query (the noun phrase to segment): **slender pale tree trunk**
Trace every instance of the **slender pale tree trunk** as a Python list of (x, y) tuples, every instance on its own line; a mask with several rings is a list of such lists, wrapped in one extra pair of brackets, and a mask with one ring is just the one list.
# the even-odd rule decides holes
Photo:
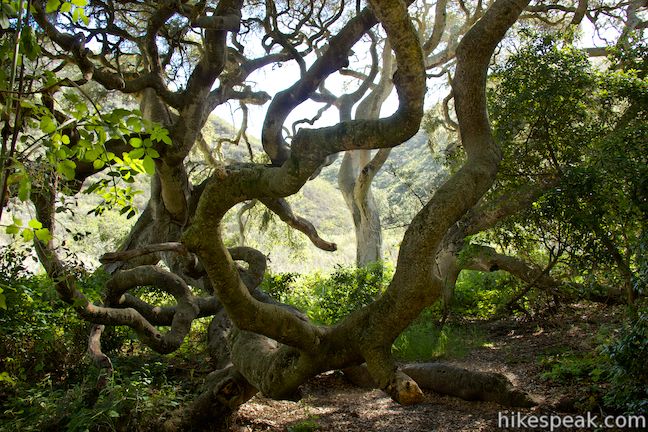
[[(357, 150), (345, 152), (338, 176), (338, 184), (347, 206), (352, 215), (354, 226), (356, 242), (356, 266), (361, 267), (382, 260), (382, 234), (379, 210), (372, 192), (371, 185), (375, 176), (381, 168), (389, 155), (391, 149), (381, 149), (372, 156), (371, 150)], [(394, 70), (393, 63), (393, 57), (390, 46), (386, 42), (382, 56), (382, 68), (381, 77), (377, 85), (360, 103), (356, 111), (356, 119), (378, 119), (382, 105), (393, 89), (392, 76)], [(348, 110), (340, 109), (341, 121), (349, 120), (350, 114), (350, 106)]]

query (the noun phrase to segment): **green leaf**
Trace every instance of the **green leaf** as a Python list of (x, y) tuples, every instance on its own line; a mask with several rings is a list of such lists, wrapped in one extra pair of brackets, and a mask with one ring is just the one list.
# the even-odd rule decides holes
[(137, 148), (129, 152), (129, 157), (132, 159), (139, 159), (143, 157), (145, 153), (145, 150), (142, 148)]
[(108, 412), (108, 416), (114, 418), (120, 417), (120, 414), (117, 412), (113, 410), (111, 410)]
[(155, 172), (155, 163), (153, 159), (149, 156), (148, 155), (144, 157), (143, 162), (143, 166), (147, 174), (153, 175)]
[(33, 102), (31, 100), (25, 99), (21, 99), (20, 103), (21, 107), (28, 109), (36, 109), (37, 107), (37, 105)]
[(146, 154), (153, 158), (159, 158), (160, 155), (159, 154), (154, 148), (147, 148), (146, 150)]
[(105, 164), (103, 160), (99, 159), (95, 159), (93, 162), (93, 168), (98, 170), (104, 167)]
[(34, 232), (30, 229), (24, 229), (21, 233), (21, 235), (25, 241), (29, 241), (33, 240), (34, 236)]
[(2, 5), (3, 12), (9, 17), (12, 18), (16, 18), (17, 14), (16, 10), (11, 2), (3, 2)]
[(26, 176), (21, 179), (18, 192), (18, 196), (20, 200), (24, 202), (28, 201), (30, 196), (31, 190), (31, 183), (30, 178)]
[(90, 149), (86, 151), (84, 155), (84, 158), (89, 161), (93, 161), (99, 158), (99, 153), (100, 153), (98, 149)]
[(78, 120), (82, 119), (88, 112), (88, 108), (85, 104), (80, 102), (75, 105), (75, 110), (73, 113), (74, 117)]
[(69, 145), (70, 143), (70, 139), (68, 135), (62, 135), (61, 140), (62, 143), (66, 145)]
[(46, 7), (46, 13), (51, 13), (57, 11), (59, 6), (61, 3), (61, 1), (59, 0), (48, 0)]
[(75, 176), (76, 165), (73, 161), (69, 160), (62, 160), (56, 164), (56, 168), (58, 172), (62, 175), (68, 180), (73, 180)]
[(109, 116), (115, 122), (113, 123), (118, 123), (119, 121), (120, 120), (130, 115), (130, 111), (126, 109), (120, 108), (116, 108), (111, 112)]
[(129, 117), (126, 123), (128, 127), (134, 130), (138, 131), (142, 129), (142, 123), (140, 119), (134, 116), (130, 116), (132, 117)]
[(16, 225), (9, 225), (11, 226), (7, 226), (5, 232), (9, 235), (15, 235), (19, 233), (20, 231), (20, 227)]
[(32, 27), (30, 27), (22, 31), (21, 35), (20, 46), (21, 44), (22, 53), (30, 60), (35, 60), (40, 54), (41, 50)]
[[(0, 292), (0, 308), (5, 310), (7, 309), (6, 302), (6, 297), (2, 294)], [(0, 373), (0, 381), (10, 381), (10, 378), (8, 378), (8, 374), (7, 372), (4, 372)]]
[(56, 157), (60, 159), (66, 159), (68, 155), (67, 148), (65, 147), (60, 147), (55, 153)]
[(142, 146), (142, 142), (141, 138), (135, 137), (134, 137), (129, 140), (130, 145), (134, 148), (138, 148)]
[(73, 11), (72, 16), (72, 20), (75, 22), (77, 22), (81, 20), (82, 19), (83, 9), (79, 8), (75, 8)]
[(52, 239), (52, 237), (48, 228), (40, 228), (42, 229), (37, 229), (35, 232), (36, 237), (43, 242), (47, 243), (48, 242)]
[(41, 229), (42, 227), (42, 223), (35, 219), (31, 219), (28, 223), (28, 225), (30, 228), (37, 229)]
[(172, 142), (168, 135), (168, 130), (162, 127), (156, 126), (151, 133), (151, 140), (157, 141), (161, 141), (167, 145), (171, 145), (173, 143)]
[(40, 124), (40, 128), (43, 133), (48, 134), (52, 133), (56, 130), (57, 126), (54, 119), (53, 118), (48, 116), (43, 116), (45, 117), (41, 118)]

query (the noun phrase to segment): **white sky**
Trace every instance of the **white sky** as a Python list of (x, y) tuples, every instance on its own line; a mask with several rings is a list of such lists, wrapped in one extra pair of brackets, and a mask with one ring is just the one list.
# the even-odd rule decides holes
[[(271, 65), (256, 71), (249, 78), (247, 84), (252, 85), (254, 90), (267, 92), (272, 96), (294, 84), (299, 78), (299, 69), (295, 61), (284, 63), (281, 68)], [(609, 29), (600, 33), (607, 41), (595, 34), (593, 25), (585, 18), (581, 24), (582, 36), (577, 46), (584, 47), (605, 46), (618, 37), (618, 32)], [(248, 105), (248, 136), (260, 138), (264, 119), (270, 102), (262, 106)], [(346, 92), (353, 92), (361, 82), (351, 78), (342, 76), (336, 73), (327, 79), (327, 88), (339, 97), (345, 92), (344, 88), (346, 84)], [(323, 105), (307, 100), (295, 109), (288, 118), (284, 126), (291, 128), (294, 121), (306, 118), (312, 118)], [(237, 128), (241, 125), (242, 114), (237, 102), (233, 102), (218, 107), (213, 113), (219, 117), (231, 123)], [(444, 79), (428, 80), (428, 91), (426, 95), (426, 108), (431, 108), (441, 100), (446, 95), (448, 90), (441, 85)], [(362, 41), (354, 46), (353, 50), (356, 54), (350, 58), (350, 68), (357, 70), (363, 70), (363, 66), (371, 63), (368, 51), (368, 43)], [(335, 107), (331, 107), (324, 113), (319, 121), (313, 126), (304, 123), (302, 127), (321, 127), (336, 124), (338, 120), (338, 112)], [(381, 117), (388, 116), (396, 110), (398, 103), (394, 90), (383, 106)], [(306, 60), (309, 67), (315, 57), (311, 57)]]

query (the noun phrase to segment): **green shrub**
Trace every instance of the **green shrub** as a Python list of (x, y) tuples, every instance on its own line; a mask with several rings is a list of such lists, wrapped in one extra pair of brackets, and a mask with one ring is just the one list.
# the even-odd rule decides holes
[(162, 363), (154, 362), (138, 366), (135, 370), (129, 371), (127, 364), (117, 364), (116, 373), (102, 390), (98, 391), (93, 384), (97, 382), (97, 372), (88, 375), (85, 381), (74, 385), (68, 389), (58, 388), (52, 385), (51, 381), (45, 380), (17, 395), (8, 399), (4, 410), (0, 415), (0, 432), (21, 430), (21, 431), (154, 431), (159, 423), (186, 400), (188, 391), (166, 377), (165, 372), (166, 367)]
[(386, 285), (385, 271), (382, 263), (377, 263), (361, 268), (353, 268), (337, 267), (330, 277), (322, 280), (315, 284), (314, 289), (318, 299), (317, 307), (312, 313), (312, 317), (315, 321), (325, 324), (334, 324), (350, 313), (370, 303), (382, 292)]
[[(597, 341), (604, 337), (608, 340), (599, 342), (597, 350), (587, 353), (578, 353), (568, 350), (547, 354), (539, 360), (545, 370), (542, 374), (543, 378), (563, 383), (577, 382), (585, 389), (589, 389), (582, 395), (581, 400), (596, 398), (597, 403), (612, 411), (634, 414), (646, 412), (648, 408), (648, 371), (644, 365), (648, 357), (648, 311), (644, 310), (637, 317), (624, 327), (612, 339), (608, 333), (609, 329), (602, 329), (596, 336)], [(593, 408), (589, 403), (588, 409)]]
[(437, 358), (463, 358), (473, 349), (486, 344), (484, 332), (474, 326), (464, 326), (453, 324), (447, 324), (440, 328), (436, 325), (436, 312), (434, 308), (428, 308), (396, 339), (391, 350), (397, 358), (404, 361), (426, 361)]
[(506, 303), (512, 296), (517, 284), (509, 274), (500, 271), (487, 273), (476, 271), (462, 271), (457, 281), (453, 297), (451, 301), (450, 308), (453, 313), (459, 316), (467, 318), (489, 319), (493, 317)]
[(287, 302), (294, 284), (300, 275), (296, 273), (284, 273), (274, 274), (266, 273), (261, 285), (261, 289), (275, 299), (282, 302)]
[(634, 320), (624, 327), (613, 341), (603, 347), (602, 352), (609, 360), (607, 364), (611, 378), (610, 388), (604, 397), (604, 402), (612, 408), (629, 413), (643, 413), (648, 412), (648, 369), (645, 364), (648, 359), (648, 309), (643, 309)]
[(263, 290), (278, 300), (292, 305), (305, 312), (314, 322), (322, 324), (334, 324), (350, 313), (372, 302), (385, 288), (391, 276), (391, 270), (379, 262), (362, 268), (337, 267), (333, 273), (329, 275), (318, 273), (306, 275), (298, 275), (294, 273), (271, 275), (266, 276), (261, 286)]
[(541, 374), (543, 379), (564, 383), (581, 382), (588, 380), (598, 382), (607, 377), (605, 365), (605, 359), (595, 352), (584, 355), (565, 350), (564, 352), (542, 356), (540, 363), (546, 371)]
[(40, 381), (48, 375), (55, 381), (63, 380), (72, 373), (83, 357), (87, 345), (88, 325), (77, 317), (76, 313), (59, 299), (51, 281), (47, 277), (31, 275), (24, 266), (24, 260), (27, 256), (26, 252), (11, 248), (5, 248), (0, 259), (0, 283), (5, 297), (6, 309), (0, 315), (0, 367), (5, 378), (0, 384), (7, 391), (6, 384), (14, 386)]
[(309, 417), (309, 418), (298, 422), (294, 424), (287, 427), (288, 432), (313, 432), (321, 429), (320, 425), (317, 421), (317, 417)]

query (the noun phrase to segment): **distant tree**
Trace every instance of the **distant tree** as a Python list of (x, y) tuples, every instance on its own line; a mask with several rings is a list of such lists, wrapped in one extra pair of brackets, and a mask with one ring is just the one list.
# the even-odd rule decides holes
[[(497, 130), (505, 151), (511, 151), (500, 171), (500, 190), (534, 182), (539, 179), (553, 178), (556, 186), (547, 190), (539, 200), (493, 233), (492, 239), (508, 240), (510, 245), (523, 245), (516, 240), (535, 242), (566, 272), (572, 271), (574, 276), (586, 274), (592, 286), (606, 286), (613, 297), (616, 287), (622, 287), (628, 302), (633, 303), (646, 281), (641, 282), (637, 270), (645, 235), (647, 171), (643, 156), (646, 152), (646, 70), (644, 60), (646, 47), (641, 42), (620, 49), (633, 60), (630, 64), (618, 56), (619, 50), (611, 50), (610, 64), (598, 70), (590, 64), (584, 51), (575, 50), (570, 44), (544, 37), (516, 54), (497, 74), (501, 82), (493, 93), (493, 112)], [(524, 233), (519, 229), (521, 221), (525, 226)]]
[[(645, 292), (647, 282), (642, 259), (645, 244), (646, 170), (643, 155), (646, 151), (646, 106), (645, 45), (638, 33), (622, 32), (618, 44), (609, 50), (607, 62), (597, 68), (590, 62), (590, 56), (601, 54), (591, 49), (577, 49), (572, 45), (573, 29), (568, 29), (562, 38), (527, 30), (523, 32), (522, 45), (494, 70), (488, 92), (491, 118), (495, 136), (504, 154), (494, 185), (475, 207), (464, 216), (447, 239), (447, 264), (450, 270), (445, 292), (446, 300), (451, 298), (457, 278), (462, 270), (507, 271), (523, 281), (522, 289), (508, 303), (509, 308), (519, 308), (523, 298), (532, 289), (540, 290), (554, 299), (573, 299), (579, 296), (615, 303), (623, 294), (631, 305), (638, 295)], [(446, 151), (446, 164), (451, 171), (462, 165), (465, 155), (460, 147), (450, 146)], [(440, 121), (431, 114), (426, 126), (431, 132), (443, 125), (452, 128), (452, 120)]]

